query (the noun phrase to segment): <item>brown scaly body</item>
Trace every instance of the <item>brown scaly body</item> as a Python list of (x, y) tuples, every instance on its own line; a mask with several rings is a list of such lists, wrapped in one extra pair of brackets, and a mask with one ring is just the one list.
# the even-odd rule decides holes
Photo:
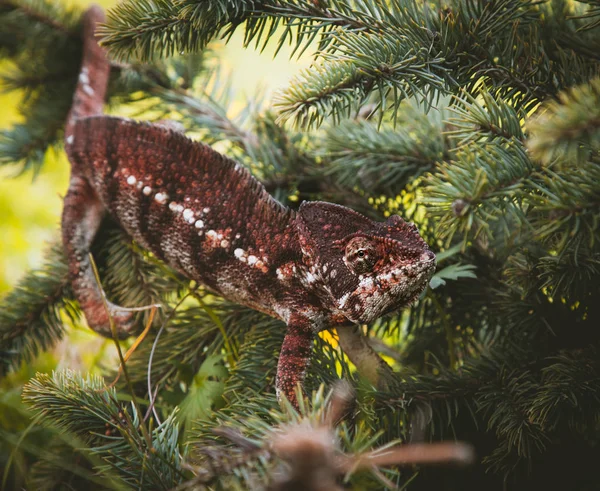
[[(277, 389), (294, 402), (294, 388), (303, 378), (316, 332), (334, 326), (367, 322), (410, 303), (424, 289), (435, 268), (435, 258), (414, 227), (396, 216), (380, 224), (346, 208), (323, 202), (304, 203), (296, 213), (280, 204), (239, 164), (167, 127), (101, 115), (109, 66), (93, 35), (93, 26), (104, 18), (100, 10), (92, 7), (86, 15), (84, 57), (81, 74), (65, 134), (66, 149), (72, 165), (72, 177), (63, 212), (63, 241), (68, 255), (74, 291), (92, 328), (105, 335), (111, 335), (102, 295), (95, 284), (87, 254), (104, 212), (109, 212), (135, 240), (184, 275), (207, 286), (224, 297), (284, 320), (288, 327), (278, 364)], [(128, 334), (130, 314), (111, 304), (110, 309), (122, 336)]]

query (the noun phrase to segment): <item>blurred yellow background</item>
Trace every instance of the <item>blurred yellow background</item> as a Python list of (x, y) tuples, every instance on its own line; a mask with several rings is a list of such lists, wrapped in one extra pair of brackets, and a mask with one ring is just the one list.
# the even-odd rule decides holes
[[(35, 177), (30, 171), (15, 177), (16, 168), (0, 168), (0, 296), (8, 291), (28, 269), (40, 265), (47, 242), (59, 239), (59, 224), (62, 205), (62, 197), (66, 192), (69, 173), (68, 163), (63, 153), (55, 154), (50, 151), (39, 173)], [(222, 64), (223, 72), (232, 74), (232, 86), (236, 99), (241, 101), (255, 92), (258, 87), (264, 88), (267, 101), (274, 90), (286, 86), (291, 76), (310, 64), (310, 56), (306, 55), (300, 60), (289, 60), (290, 50), (287, 46), (282, 49), (277, 58), (273, 58), (274, 48), (268, 49), (261, 54), (253, 48), (242, 49), (243, 34), (241, 28), (227, 45), (217, 42), (214, 46)], [(0, 94), (0, 130), (20, 121), (18, 113), (18, 94)], [(107, 8), (116, 3), (112, 0), (95, 2)], [(66, 3), (79, 5), (83, 7), (92, 2), (77, 1)], [(8, 63), (0, 64), (0, 73), (11, 68)]]

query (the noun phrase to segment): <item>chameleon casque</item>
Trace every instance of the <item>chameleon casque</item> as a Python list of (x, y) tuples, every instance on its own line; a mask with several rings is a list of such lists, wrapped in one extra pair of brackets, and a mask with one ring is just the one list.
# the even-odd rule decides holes
[[(84, 53), (79, 80), (65, 130), (65, 147), (72, 166), (70, 185), (64, 201), (62, 229), (73, 289), (91, 328), (110, 337), (109, 319), (101, 289), (96, 285), (88, 253), (103, 216), (108, 212), (133, 239), (175, 269), (226, 298), (285, 321), (287, 328), (278, 363), (276, 389), (296, 405), (295, 386), (302, 382), (309, 362), (314, 336), (323, 329), (366, 323), (409, 304), (424, 290), (435, 268), (435, 257), (414, 226), (394, 215), (384, 222), (376, 222), (348, 208), (324, 202), (304, 202), (296, 212), (278, 203), (242, 165), (168, 127), (101, 115), (110, 66), (94, 35), (94, 26), (105, 18), (101, 9), (93, 6), (84, 16)], [(108, 308), (122, 337), (131, 331), (131, 313), (110, 303)]]

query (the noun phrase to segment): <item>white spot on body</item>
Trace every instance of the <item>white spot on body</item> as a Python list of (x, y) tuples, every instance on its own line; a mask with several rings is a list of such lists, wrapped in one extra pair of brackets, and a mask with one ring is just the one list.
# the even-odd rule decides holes
[(168, 197), (166, 194), (167, 193), (162, 193), (160, 192), (155, 195), (155, 201), (156, 201), (161, 204), (163, 204), (167, 201)]
[(82, 86), (82, 90), (88, 95), (91, 96), (95, 94), (95, 93), (91, 86), (85, 84)]
[(229, 241), (225, 240), (222, 240), (220, 244), (222, 248), (226, 248), (229, 247)]
[(344, 309), (349, 298), (350, 297), (350, 293), (346, 293), (339, 299), (338, 304), (338, 308), (340, 309)]
[(151, 194), (152, 190), (149, 186), (145, 186), (143, 189), (143, 194), (147, 196), (149, 196)]
[(209, 207), (205, 207), (204, 209), (203, 207), (203, 213), (205, 213), (205, 214), (209, 212), (210, 210), (210, 208)]
[(177, 203), (175, 202), (170, 202), (169, 207), (170, 210), (174, 212), (177, 210)]
[(127, 182), (129, 185), (133, 185), (136, 184), (137, 181), (136, 178), (132, 175), (127, 178)]
[(382, 281), (387, 281), (391, 280), (393, 276), (393, 272), (390, 271), (379, 276), (379, 280)]
[(143, 185), (143, 182), (142, 181), (138, 181), (136, 186), (138, 190), (142, 189)]
[(204, 222), (201, 220), (197, 220), (194, 225), (195, 225), (196, 228), (201, 229), (204, 227)]
[(84, 84), (89, 84), (90, 81), (87, 72), (82, 70), (82, 71), (79, 76), (79, 81), (83, 83)]
[(194, 212), (190, 209), (184, 209), (183, 214), (184, 219), (188, 220), (192, 219), (192, 222), (190, 223), (194, 223)]
[(306, 282), (310, 284), (315, 282), (316, 281), (316, 277), (311, 273), (309, 271), (306, 275)]
[(362, 275), (360, 276), (359, 277), (360, 281), (359, 283), (359, 287), (368, 288), (372, 288), (374, 284), (373, 278), (371, 277), (365, 277)]
[(247, 259), (249, 265), (254, 265), (257, 261), (258, 260), (256, 256), (252, 255), (249, 255)]
[(218, 238), (218, 233), (214, 230), (207, 230), (206, 235), (205, 246), (212, 249), (216, 248), (220, 246), (220, 241)]
[(69, 135), (66, 139), (67, 144), (70, 145), (72, 144), (74, 140), (74, 136), (73, 135)]
[(236, 248), (234, 251), (234, 254), (236, 258), (240, 258), (245, 255), (245, 251), (244, 250), (240, 248)]

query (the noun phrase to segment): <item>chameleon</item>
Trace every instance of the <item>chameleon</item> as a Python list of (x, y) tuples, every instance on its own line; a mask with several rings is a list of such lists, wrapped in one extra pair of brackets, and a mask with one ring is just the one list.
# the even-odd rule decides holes
[(274, 199), (243, 165), (167, 126), (102, 115), (110, 65), (94, 34), (95, 25), (104, 20), (102, 9), (92, 6), (84, 16), (84, 45), (81, 69), (70, 112), (65, 127), (65, 149), (71, 165), (71, 176), (62, 216), (62, 234), (73, 292), (91, 328), (104, 336), (110, 336), (110, 314), (121, 337), (132, 334), (132, 312), (104, 300), (102, 288), (96, 284), (88, 253), (104, 215), (110, 214), (132, 239), (171, 267), (223, 297), (285, 321), (287, 328), (277, 364), (276, 392), (297, 405), (295, 387), (304, 380), (315, 336), (322, 330), (369, 323), (414, 301), (426, 287), (436, 267), (436, 258), (414, 225), (395, 215), (380, 223), (341, 205), (324, 202), (304, 202), (294, 211)]

